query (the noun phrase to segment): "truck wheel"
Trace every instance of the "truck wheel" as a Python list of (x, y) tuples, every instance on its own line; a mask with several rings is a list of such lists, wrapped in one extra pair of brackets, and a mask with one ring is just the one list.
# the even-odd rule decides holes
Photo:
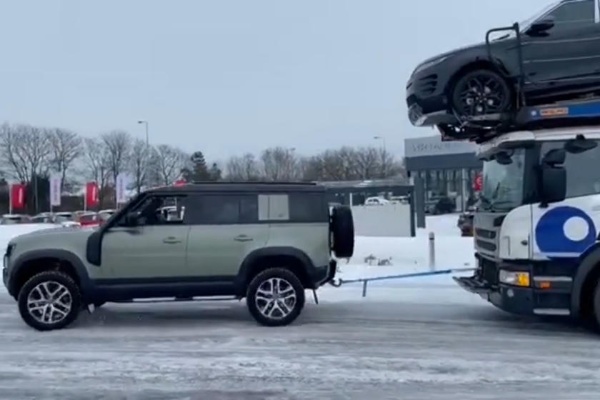
[(341, 258), (348, 258), (352, 257), (354, 248), (354, 228), (352, 212), (350, 207), (346, 206), (336, 206), (332, 208), (331, 217), (331, 224), (330, 229), (332, 237), (332, 249), (336, 257)]
[(290, 324), (300, 315), (305, 303), (305, 297), (304, 288), (298, 277), (294, 273), (287, 269), (283, 268), (271, 268), (261, 272), (252, 279), (247, 289), (246, 301), (250, 313), (257, 322), (265, 326), (284, 326)]
[(61, 329), (75, 321), (81, 308), (81, 294), (78, 286), (70, 276), (60, 271), (45, 271), (35, 275), (26, 282), (21, 289), (18, 296), (18, 306), (21, 317), (26, 324), (39, 331), (45, 331)]

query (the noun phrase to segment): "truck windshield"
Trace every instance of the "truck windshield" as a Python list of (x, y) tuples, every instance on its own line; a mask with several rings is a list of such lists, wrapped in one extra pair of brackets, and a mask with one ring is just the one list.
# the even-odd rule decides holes
[(516, 149), (509, 152), (503, 152), (501, 158), (500, 156), (484, 161), (483, 172), (483, 186), (481, 194), (481, 208), (485, 210), (507, 210), (523, 205), (524, 197), (525, 153), (525, 149)]

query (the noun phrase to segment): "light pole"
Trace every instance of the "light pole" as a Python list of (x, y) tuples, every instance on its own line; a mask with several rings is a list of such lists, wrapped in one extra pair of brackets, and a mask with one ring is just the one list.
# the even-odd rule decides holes
[(386, 154), (386, 144), (385, 137), (379, 136), (375, 136), (372, 138), (376, 140), (380, 140), (382, 141), (382, 145), (383, 153)]
[(140, 120), (139, 119), (138, 124), (144, 124), (145, 126), (145, 130), (146, 146), (149, 147), (149, 126), (148, 121), (144, 120)]

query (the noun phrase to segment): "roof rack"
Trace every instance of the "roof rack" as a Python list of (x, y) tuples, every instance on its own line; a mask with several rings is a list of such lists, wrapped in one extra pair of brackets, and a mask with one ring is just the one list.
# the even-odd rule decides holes
[(317, 182), (302, 182), (272, 181), (195, 181), (188, 184), (201, 185), (219, 184), (222, 185), (296, 185), (300, 186), (313, 185), (317, 185)]

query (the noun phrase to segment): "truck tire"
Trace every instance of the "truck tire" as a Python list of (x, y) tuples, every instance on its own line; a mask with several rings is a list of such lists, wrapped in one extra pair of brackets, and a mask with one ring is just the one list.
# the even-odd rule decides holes
[(352, 212), (350, 207), (338, 205), (338, 206), (333, 207), (331, 214), (331, 221), (330, 230), (332, 237), (332, 244), (331, 248), (337, 258), (348, 258), (352, 257), (354, 249), (354, 228)]
[(304, 288), (299, 278), (291, 271), (285, 268), (270, 268), (261, 272), (254, 277), (248, 285), (246, 299), (248, 309), (250, 313), (257, 322), (262, 325), (271, 327), (288, 325), (294, 321), (300, 314), (305, 304), (305, 295)]
[(79, 287), (69, 275), (59, 271), (44, 271), (33, 276), (23, 285), (18, 295), (18, 306), (21, 317), (26, 324), (39, 331), (47, 331), (65, 328), (76, 320), (80, 311), (82, 303)]

